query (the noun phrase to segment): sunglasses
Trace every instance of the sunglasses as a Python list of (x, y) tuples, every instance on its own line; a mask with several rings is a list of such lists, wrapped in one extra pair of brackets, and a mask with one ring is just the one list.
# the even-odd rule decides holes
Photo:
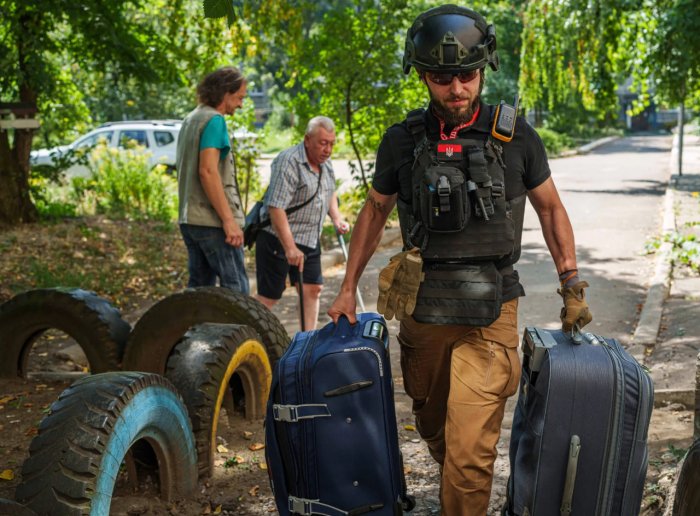
[(425, 72), (425, 76), (432, 82), (439, 85), (450, 85), (455, 77), (457, 77), (460, 82), (464, 84), (474, 80), (478, 75), (480, 70), (478, 69), (469, 71), (456, 73)]

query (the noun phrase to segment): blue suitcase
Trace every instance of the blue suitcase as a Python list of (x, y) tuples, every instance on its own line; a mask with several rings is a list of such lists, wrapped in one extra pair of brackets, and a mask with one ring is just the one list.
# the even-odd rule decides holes
[(393, 386), (388, 349), (388, 332), (384, 319), (376, 313), (358, 314), (358, 322), (352, 326), (344, 316), (337, 325), (330, 323), (319, 330), (297, 333), (274, 370), (265, 424), (266, 460), (277, 507), (281, 515), (297, 514), (342, 515), (354, 514), (396, 515), (412, 508), (412, 500), (407, 496), (394, 407)]
[(577, 334), (575, 338), (562, 332), (529, 327), (525, 329), (522, 346), (523, 364), (519, 398), (514, 415), (510, 445), (511, 474), (508, 486), (508, 502), (502, 513), (517, 516), (534, 515), (626, 516), (639, 514), (648, 460), (647, 433), (653, 406), (653, 385), (648, 373), (621, 346), (617, 340), (603, 338), (589, 333)]

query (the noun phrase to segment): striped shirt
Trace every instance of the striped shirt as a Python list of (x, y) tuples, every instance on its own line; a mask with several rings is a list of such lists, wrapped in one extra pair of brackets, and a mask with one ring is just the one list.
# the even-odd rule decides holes
[[(315, 194), (319, 181), (319, 175), (312, 170), (307, 158), (304, 143), (302, 142), (279, 153), (271, 165), (270, 185), (265, 196), (261, 215), (263, 219), (269, 218), (268, 207), (287, 209), (302, 204)], [(317, 194), (312, 201), (302, 208), (287, 216), (295, 244), (313, 248), (317, 247), (324, 219), (329, 209), (329, 204), (335, 189), (335, 178), (331, 161), (328, 160), (320, 165), (322, 172), (321, 183)], [(271, 225), (264, 229), (277, 236)]]

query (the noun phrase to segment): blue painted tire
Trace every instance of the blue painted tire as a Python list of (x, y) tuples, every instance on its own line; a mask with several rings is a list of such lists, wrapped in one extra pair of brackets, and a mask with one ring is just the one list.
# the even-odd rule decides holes
[(161, 494), (165, 500), (190, 496), (197, 486), (197, 453), (187, 411), (176, 390), (168, 380), (156, 374), (133, 372), (113, 372), (89, 376), (76, 382), (63, 392), (52, 406), (50, 414), (40, 423), (39, 434), (32, 440), (29, 450), (30, 454), (22, 468), (22, 480), (16, 491), (16, 500), (41, 515), (108, 515), (115, 483), (125, 456), (134, 443), (143, 439), (152, 447), (158, 460)]

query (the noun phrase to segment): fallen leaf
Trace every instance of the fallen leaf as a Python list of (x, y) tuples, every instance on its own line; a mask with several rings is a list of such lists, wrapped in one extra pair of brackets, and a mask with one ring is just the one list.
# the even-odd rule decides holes
[(33, 436), (38, 434), (38, 428), (34, 427), (30, 427), (25, 433), (26, 436)]
[(416, 427), (415, 426), (411, 424), (408, 424), (404, 426), (404, 430), (409, 431), (415, 431), (416, 429)]
[(0, 473), (0, 479), (6, 480), (10, 481), (14, 479), (14, 473), (11, 469), (6, 469), (1, 472)]
[(410, 465), (404, 465), (404, 474), (408, 475), (409, 474), (412, 472), (412, 469)]
[(220, 504), (214, 509), (213, 514), (221, 514), (222, 510), (222, 505)]
[(15, 397), (17, 396), (5, 396), (1, 398), (0, 399), (0, 404), (5, 404), (17, 398)]
[(259, 465), (260, 469), (265, 470), (267, 470), (267, 464), (265, 463), (260, 463)]
[(255, 485), (248, 491), (249, 495), (254, 496), (258, 496), (259, 490), (259, 485)]
[(222, 444), (218, 444), (216, 448), (219, 453), (226, 453), (229, 451), (227, 447)]
[(243, 431), (242, 433), (242, 437), (249, 440), (252, 438), (253, 434), (253, 432), (247, 431)]
[(266, 446), (262, 443), (258, 443), (253, 443), (247, 447), (252, 451), (257, 451), (262, 449)]
[(208, 504), (202, 508), (202, 510), (201, 514), (204, 515), (211, 514), (212, 510), (211, 511), (211, 506)]

